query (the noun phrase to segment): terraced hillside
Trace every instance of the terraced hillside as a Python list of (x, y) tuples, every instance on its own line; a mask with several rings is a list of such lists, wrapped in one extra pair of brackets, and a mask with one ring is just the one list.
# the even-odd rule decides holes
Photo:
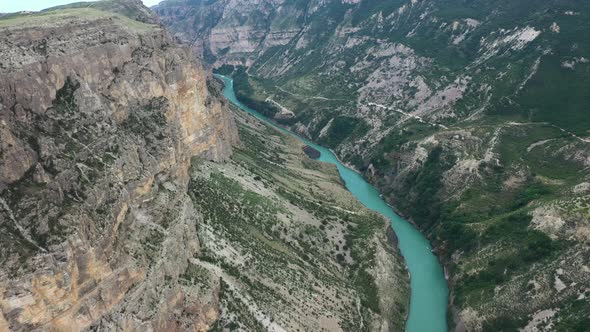
[(430, 237), (451, 275), (453, 302), (450, 325), (459, 330), (500, 330), (529, 329), (584, 330), (590, 323), (590, 252), (587, 245), (590, 240), (590, 54), (590, 4), (580, 0), (524, 1), (395, 0), (201, 1), (168, 0), (155, 7), (163, 22), (220, 72), (233, 75), (239, 99), (295, 131), (331, 148), (378, 186), (391, 204), (408, 216)]

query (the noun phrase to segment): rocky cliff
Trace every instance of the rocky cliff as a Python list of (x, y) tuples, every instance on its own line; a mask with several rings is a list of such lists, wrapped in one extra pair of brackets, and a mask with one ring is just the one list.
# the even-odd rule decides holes
[(237, 133), (231, 114), (208, 90), (207, 76), (188, 49), (182, 47), (157, 24), (157, 19), (138, 1), (107, 1), (95, 8), (62, 8), (41, 13), (9, 15), (0, 19), (0, 238), (0, 330), (81, 330), (91, 327), (95, 330), (206, 330), (219, 316), (219, 280), (212, 280), (207, 288), (182, 284), (179, 279), (189, 267), (189, 260), (201, 252), (195, 226), (202, 218), (187, 195), (188, 175), (191, 158), (197, 157), (220, 161), (229, 158)]
[(297, 23), (303, 13), (302, 9), (296, 4), (279, 0), (245, 1), (229, 0), (231, 1), (175, 1), (167, 2), (154, 8), (164, 24), (176, 32), (179, 37), (191, 45), (196, 54), (209, 61), (214, 62), (219, 65), (228, 63), (237, 64), (252, 64), (257, 60), (257, 56), (274, 46), (284, 46), (294, 37), (299, 34), (302, 25)]
[(155, 8), (163, 20), (179, 37), (188, 41), (216, 69), (234, 76), (238, 98), (293, 130), (330, 147), (373, 182), (396, 208), (411, 218), (431, 238), (449, 271), (453, 295), (453, 326), (460, 330), (572, 329), (588, 327), (590, 276), (588, 249), (590, 160), (589, 133), (590, 45), (588, 41), (590, 8), (587, 2), (574, 0), (541, 2), (513, 1), (404, 0), (394, 1), (369, 0), (353, 1), (328, 0), (268, 1), (179, 1), (165, 1)]

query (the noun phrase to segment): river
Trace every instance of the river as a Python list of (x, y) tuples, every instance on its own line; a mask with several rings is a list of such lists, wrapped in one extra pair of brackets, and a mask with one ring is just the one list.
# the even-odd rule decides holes
[(446, 317), (448, 297), (448, 287), (444, 276), (444, 272), (438, 260), (432, 252), (429, 241), (410, 223), (395, 213), (391, 207), (382, 199), (378, 191), (353, 170), (343, 165), (330, 150), (275, 125), (261, 114), (238, 101), (234, 92), (233, 80), (225, 76), (216, 74), (215, 76), (223, 80), (225, 86), (223, 94), (228, 100), (246, 112), (267, 123), (281, 131), (298, 138), (321, 153), (319, 160), (325, 162), (335, 164), (348, 189), (361, 203), (391, 220), (392, 226), (399, 240), (399, 248), (404, 257), (411, 276), (411, 294), (409, 315), (406, 327), (407, 332), (447, 332), (447, 324)]

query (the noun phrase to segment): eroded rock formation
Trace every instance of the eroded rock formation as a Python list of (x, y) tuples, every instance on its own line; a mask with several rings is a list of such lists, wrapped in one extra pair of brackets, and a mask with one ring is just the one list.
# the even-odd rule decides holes
[(156, 24), (157, 20), (146, 8), (133, 7), (139, 0), (120, 3), (136, 10), (130, 17), (90, 8), (65, 9), (38, 15), (20, 15), (0, 22), (0, 240), (0, 330), (80, 330), (92, 326), (100, 330), (135, 329), (171, 330), (179, 329), (205, 330), (218, 316), (218, 281), (212, 280), (208, 288), (193, 289), (178, 282), (188, 265), (188, 260), (200, 253), (195, 224), (202, 218), (186, 194), (191, 157), (199, 157), (220, 161), (229, 157), (232, 143), (237, 142), (237, 134), (231, 113), (208, 91), (207, 76), (188, 49), (179, 46), (171, 36)]

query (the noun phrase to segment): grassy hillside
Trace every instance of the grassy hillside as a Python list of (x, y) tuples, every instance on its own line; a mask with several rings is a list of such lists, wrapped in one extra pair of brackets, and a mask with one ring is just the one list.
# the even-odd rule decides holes
[(122, 25), (131, 29), (137, 33), (145, 32), (159, 27), (156, 25), (140, 22), (129, 16), (109, 11), (107, 7), (98, 6), (94, 7), (71, 5), (48, 9), (42, 12), (30, 13), (24, 13), (12, 14), (0, 17), (0, 28), (17, 27), (32, 27), (44, 24), (47, 25), (59, 25), (60, 21), (74, 17), (81, 19), (88, 19), (92, 20), (103, 19), (113, 19), (113, 23)]
[(408, 309), (409, 291), (408, 276), (398, 251), (385, 235), (388, 224), (382, 217), (367, 210), (344, 188), (335, 167), (308, 158), (303, 151), (303, 145), (296, 139), (280, 133), (241, 111), (236, 111), (242, 143), (228, 164), (217, 164), (195, 159), (191, 173), (190, 194), (194, 202), (203, 212), (205, 221), (199, 232), (202, 252), (198, 260), (194, 261), (195, 276), (187, 276), (187, 280), (195, 282), (221, 276), (222, 284), (221, 296), (222, 316), (217, 324), (216, 330), (240, 328), (251, 331), (264, 331), (270, 322), (289, 330), (331, 330), (340, 328), (346, 331), (372, 331), (388, 325), (401, 330)]

